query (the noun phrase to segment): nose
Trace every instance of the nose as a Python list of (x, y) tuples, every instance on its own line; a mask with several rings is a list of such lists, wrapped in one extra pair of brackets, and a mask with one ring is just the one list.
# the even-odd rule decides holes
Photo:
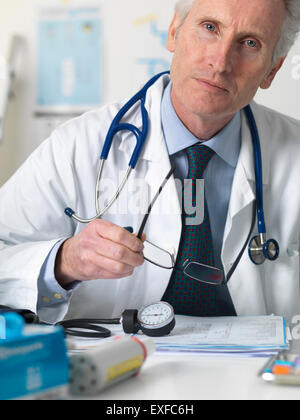
[(234, 64), (234, 48), (233, 43), (229, 40), (222, 39), (215, 43), (213, 47), (209, 56), (209, 60), (208, 65), (215, 71), (219, 73), (229, 73), (233, 70)]

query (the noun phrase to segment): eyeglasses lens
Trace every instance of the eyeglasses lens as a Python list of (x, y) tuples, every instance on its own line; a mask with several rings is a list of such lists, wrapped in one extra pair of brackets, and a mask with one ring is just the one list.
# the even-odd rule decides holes
[(184, 273), (195, 280), (205, 283), (215, 285), (219, 285), (223, 284), (224, 279), (223, 272), (219, 269), (215, 267), (204, 265), (200, 263), (196, 262), (187, 261), (183, 268)]

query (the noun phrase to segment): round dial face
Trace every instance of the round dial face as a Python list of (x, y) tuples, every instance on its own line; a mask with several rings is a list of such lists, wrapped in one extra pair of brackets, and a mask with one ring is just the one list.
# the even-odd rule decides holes
[(158, 328), (164, 326), (168, 324), (173, 320), (174, 316), (174, 312), (172, 307), (168, 303), (164, 302), (159, 302), (157, 303), (151, 304), (141, 309), (138, 314), (138, 319), (139, 323), (146, 327), (151, 328)]

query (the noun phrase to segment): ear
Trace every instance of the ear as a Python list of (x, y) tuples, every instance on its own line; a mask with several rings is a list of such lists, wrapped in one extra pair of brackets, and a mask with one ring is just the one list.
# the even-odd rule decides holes
[(167, 48), (171, 53), (175, 52), (176, 38), (178, 29), (180, 25), (180, 19), (179, 15), (177, 11), (175, 11), (175, 13), (169, 28), (167, 39), (167, 43), (166, 44)]
[(281, 57), (283, 58), (279, 58), (277, 62), (273, 67), (271, 71), (266, 75), (260, 86), (261, 89), (268, 89), (271, 85), (278, 71), (279, 71), (283, 64), (286, 58), (287, 57)]

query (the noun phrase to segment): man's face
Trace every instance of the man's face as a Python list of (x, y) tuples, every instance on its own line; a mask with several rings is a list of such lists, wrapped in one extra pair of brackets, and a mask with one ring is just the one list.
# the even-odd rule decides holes
[(207, 118), (219, 116), (224, 117), (232, 115), (238, 110), (250, 103), (259, 87), (267, 89), (284, 61), (283, 57), (276, 63), (272, 65), (273, 53), (281, 32), (282, 23), (287, 15), (283, 0), (198, 0), (194, 4), (183, 24), (177, 32), (181, 22), (176, 12), (170, 27), (167, 44), (168, 49), (174, 53), (171, 71), (174, 99), (189, 112)]

